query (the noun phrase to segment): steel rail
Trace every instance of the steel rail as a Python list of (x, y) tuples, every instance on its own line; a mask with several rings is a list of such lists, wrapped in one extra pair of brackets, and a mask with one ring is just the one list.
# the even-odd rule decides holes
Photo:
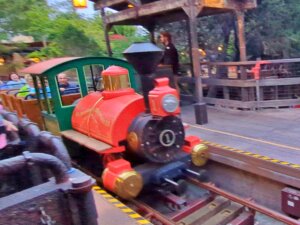
[(280, 213), (276, 211), (267, 208), (247, 199), (239, 197), (239, 196), (232, 194), (217, 187), (214, 184), (210, 183), (203, 183), (196, 179), (191, 177), (187, 177), (187, 181), (188, 180), (199, 187), (206, 189), (212, 192), (222, 196), (228, 199), (238, 203), (268, 216), (284, 223), (290, 225), (300, 225), (300, 221), (298, 221)]

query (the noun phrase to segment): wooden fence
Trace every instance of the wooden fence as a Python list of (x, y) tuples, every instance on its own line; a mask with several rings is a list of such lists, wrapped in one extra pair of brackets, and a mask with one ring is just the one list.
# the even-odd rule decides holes
[[(294, 59), (286, 59), (278, 60), (258, 61), (236, 62), (201, 63), (202, 82), (207, 87), (207, 91), (205, 93), (204, 101), (209, 105), (228, 107), (239, 109), (251, 109), (275, 107), (292, 107), (300, 104), (300, 58)], [(257, 76), (255, 80), (255, 72)]]

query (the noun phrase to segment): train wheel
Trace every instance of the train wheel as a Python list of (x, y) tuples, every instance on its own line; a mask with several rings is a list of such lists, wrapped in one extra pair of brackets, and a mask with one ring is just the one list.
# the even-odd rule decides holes
[(171, 202), (167, 202), (167, 207), (171, 210), (175, 212), (176, 211), (183, 209), (185, 206), (183, 205), (179, 205)]

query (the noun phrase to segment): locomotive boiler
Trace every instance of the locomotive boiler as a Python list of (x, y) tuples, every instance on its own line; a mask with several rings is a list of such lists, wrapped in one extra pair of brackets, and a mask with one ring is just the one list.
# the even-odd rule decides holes
[(201, 166), (205, 161), (206, 147), (200, 144), (200, 140), (194, 136), (185, 137), (184, 127), (180, 117), (179, 96), (176, 90), (170, 87), (168, 78), (155, 78), (155, 70), (163, 54), (162, 50), (150, 43), (135, 43), (124, 52), (125, 57), (132, 64), (140, 76), (143, 96), (135, 92), (130, 86), (128, 78), (128, 71), (124, 68), (113, 65), (102, 72), (104, 91), (90, 93), (79, 101), (73, 112), (72, 119), (72, 127), (79, 132), (112, 146), (99, 153), (105, 160), (102, 178), (104, 187), (124, 198), (136, 197), (144, 186), (151, 185), (160, 185), (165, 182), (176, 184), (175, 180), (194, 165)]

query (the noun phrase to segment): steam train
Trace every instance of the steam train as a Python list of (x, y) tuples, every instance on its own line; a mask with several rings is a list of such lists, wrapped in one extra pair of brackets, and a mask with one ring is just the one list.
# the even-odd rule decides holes
[[(106, 63), (105, 68), (100, 72), (103, 83), (103, 90), (89, 92), (87, 82), (82, 69), (78, 68), (76, 74), (80, 83), (80, 92), (62, 96), (56, 74), (74, 67), (74, 63), (68, 66), (66, 59), (59, 60), (33, 65), (23, 71), (32, 75), (35, 85), (38, 95), (37, 101), (42, 109), (41, 113), (46, 129), (58, 128), (74, 162), (101, 179), (104, 187), (125, 199), (135, 198), (144, 187), (163, 186), (169, 185), (175, 189), (180, 187), (179, 179), (186, 173), (197, 174), (197, 167), (204, 165), (207, 158), (206, 146), (202, 145), (200, 139), (194, 136), (185, 136), (185, 129), (180, 117), (179, 96), (176, 90), (170, 87), (168, 78), (155, 78), (155, 70), (163, 54), (162, 50), (150, 43), (135, 43), (125, 51), (124, 55), (133, 66), (140, 76), (143, 95), (138, 94), (132, 87), (132, 77), (128, 76), (131, 68), (119, 60)], [(47, 98), (46, 90), (46, 83), (50, 85), (51, 99)], [(77, 67), (84, 67), (85, 63), (77, 63)], [(57, 67), (50, 64), (55, 63), (61, 67)], [(43, 84), (38, 86), (38, 79)], [(42, 92), (38, 89), (42, 85)], [(91, 66), (96, 62), (90, 62)], [(65, 102), (71, 102), (68, 106)], [(79, 59), (71, 59), (75, 61)]]

